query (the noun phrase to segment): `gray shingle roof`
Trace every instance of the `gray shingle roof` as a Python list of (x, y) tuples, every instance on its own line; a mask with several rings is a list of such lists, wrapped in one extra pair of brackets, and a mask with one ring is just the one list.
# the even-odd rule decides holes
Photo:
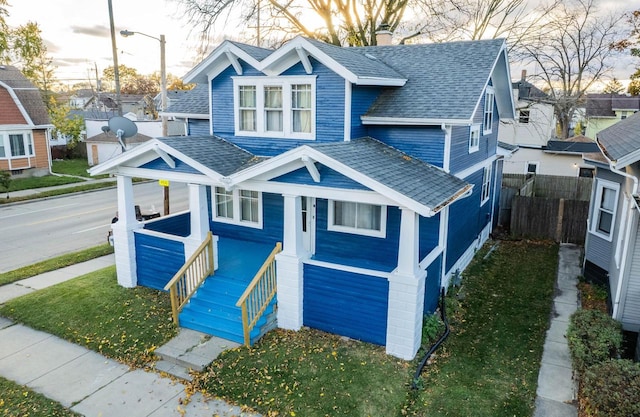
[(371, 117), (434, 119), (471, 119), (476, 105), (491, 74), (496, 60), (505, 43), (503, 39), (467, 41), (418, 45), (400, 45), (351, 48), (374, 56), (408, 77), (406, 85), (400, 88), (387, 88), (379, 97), (365, 115)]
[(614, 117), (615, 113), (614, 109), (627, 110), (640, 110), (640, 97), (636, 96), (629, 96), (622, 94), (615, 94), (604, 93), (600, 94), (588, 94), (586, 100), (586, 117)]
[(267, 57), (274, 52), (272, 49), (268, 49), (246, 44), (238, 42), (231, 41), (227, 41), (245, 52), (257, 60), (260, 61)]
[(523, 100), (532, 99), (539, 99), (546, 98), (549, 96), (537, 87), (529, 82), (525, 80), (520, 80), (516, 82), (512, 82), (512, 88), (518, 90), (518, 95), (519, 99)]
[(39, 90), (15, 67), (11, 66), (0, 66), (0, 80), (11, 88), (14, 92), (27, 113), (35, 125), (46, 125), (51, 124), (47, 109)]
[(340, 47), (311, 39), (307, 39), (310, 43), (351, 72), (360, 77), (403, 79), (407, 78), (402, 72), (395, 69), (390, 65), (377, 58), (374, 53), (368, 53), (361, 48)]
[(616, 161), (630, 154), (640, 150), (640, 113), (636, 113), (597, 133), (597, 139), (606, 156), (612, 161)]
[(216, 172), (224, 176), (228, 176), (261, 161), (262, 159), (239, 147), (217, 136), (184, 136), (180, 137), (167, 137), (158, 139), (174, 149), (178, 151)]
[(430, 164), (410, 156), (398, 150), (372, 138), (367, 137), (353, 140), (349, 142), (340, 142), (308, 145), (333, 159), (354, 169), (366, 176), (396, 191), (433, 210), (438, 210), (451, 199), (459, 195), (471, 187), (468, 183)]
[(167, 109), (166, 113), (177, 114), (203, 115), (209, 117), (209, 93), (206, 84), (198, 84), (193, 89), (185, 92), (180, 96), (173, 99)]

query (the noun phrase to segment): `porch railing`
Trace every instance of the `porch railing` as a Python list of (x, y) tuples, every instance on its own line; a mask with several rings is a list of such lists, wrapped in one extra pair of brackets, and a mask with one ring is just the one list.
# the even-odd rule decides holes
[(165, 286), (164, 289), (170, 292), (173, 319), (176, 324), (180, 324), (178, 316), (184, 306), (206, 278), (213, 274), (214, 268), (212, 233), (210, 231), (206, 238), (180, 269)]
[(250, 346), (250, 333), (275, 295), (277, 286), (276, 279), (275, 257), (282, 249), (282, 245), (279, 241), (273, 250), (244, 292), (238, 300), (236, 306), (242, 308), (242, 317), (245, 346)]

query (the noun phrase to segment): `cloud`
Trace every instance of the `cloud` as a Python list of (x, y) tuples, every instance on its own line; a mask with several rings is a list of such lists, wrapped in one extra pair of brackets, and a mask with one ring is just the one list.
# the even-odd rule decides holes
[(72, 32), (76, 34), (81, 34), (90, 36), (101, 37), (106, 37), (110, 36), (110, 30), (108, 27), (101, 25), (95, 25), (90, 27), (78, 26), (71, 26)]

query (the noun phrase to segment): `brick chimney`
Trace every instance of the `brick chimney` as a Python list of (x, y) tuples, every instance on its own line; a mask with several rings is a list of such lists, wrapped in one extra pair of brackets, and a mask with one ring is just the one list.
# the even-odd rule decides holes
[(392, 33), (389, 29), (390, 27), (387, 23), (382, 23), (375, 32), (376, 36), (376, 44), (379, 46), (387, 46), (392, 44)]
[(521, 73), (521, 81), (526, 81), (527, 70), (525, 69), (523, 69)]

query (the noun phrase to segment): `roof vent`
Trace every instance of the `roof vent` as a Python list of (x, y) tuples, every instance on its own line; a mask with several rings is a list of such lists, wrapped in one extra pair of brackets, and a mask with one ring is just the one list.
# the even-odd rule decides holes
[(368, 53), (366, 53), (365, 56), (370, 59), (372, 60), (376, 60), (378, 59), (374, 56)]
[(0, 65), (0, 70), (5, 70), (6, 68), (6, 66), (4, 65)]

